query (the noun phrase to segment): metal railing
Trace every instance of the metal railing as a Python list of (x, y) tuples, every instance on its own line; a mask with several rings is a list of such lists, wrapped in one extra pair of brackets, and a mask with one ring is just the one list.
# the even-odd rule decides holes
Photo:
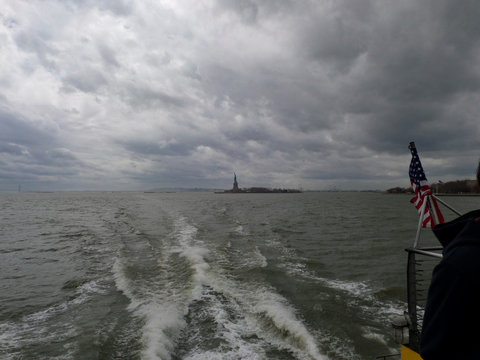
[(424, 311), (426, 303), (428, 290), (430, 284), (432, 271), (434, 267), (442, 257), (441, 251), (442, 247), (436, 247), (432, 248), (409, 248), (405, 250), (408, 252), (407, 275), (407, 289), (409, 328), (409, 338), (408, 347), (417, 352), (419, 351), (420, 340)]
[[(409, 337), (408, 347), (414, 351), (419, 352), (421, 331), (423, 323), (423, 318), (427, 297), (428, 290), (431, 280), (432, 271), (442, 258), (442, 247), (420, 247), (420, 240), (422, 227), (421, 224), (427, 204), (434, 200), (438, 201), (444, 206), (457, 215), (462, 215), (461, 213), (439, 198), (434, 195), (428, 195), (425, 200), (421, 209), (418, 225), (416, 237), (412, 248), (407, 248), (408, 255), (407, 274), (407, 289), (408, 309), (407, 313), (408, 317)], [(432, 214), (438, 224), (438, 215), (430, 204)]]
[(397, 360), (401, 358), (401, 354), (393, 354), (389, 355), (384, 355), (378, 356), (374, 359), (377, 360)]

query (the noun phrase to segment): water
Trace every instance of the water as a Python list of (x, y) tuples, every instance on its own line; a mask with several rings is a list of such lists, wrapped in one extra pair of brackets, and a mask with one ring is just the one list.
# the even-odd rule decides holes
[[(147, 193), (22, 193), (0, 195), (0, 359), (373, 359), (379, 355), (399, 352), (392, 340), (390, 318), (406, 310), (405, 279), (406, 253), (402, 250), (412, 244), (416, 229), (417, 216), (408, 196), (365, 193), (237, 194), (183, 193), (173, 194)], [(450, 198), (450, 202), (462, 211), (477, 208), (478, 198)]]

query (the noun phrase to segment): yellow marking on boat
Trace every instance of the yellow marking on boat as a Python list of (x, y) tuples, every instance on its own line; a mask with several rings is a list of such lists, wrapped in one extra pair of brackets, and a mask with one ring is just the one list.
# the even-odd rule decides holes
[(421, 356), (417, 353), (409, 348), (403, 345), (401, 345), (401, 360), (422, 360)]

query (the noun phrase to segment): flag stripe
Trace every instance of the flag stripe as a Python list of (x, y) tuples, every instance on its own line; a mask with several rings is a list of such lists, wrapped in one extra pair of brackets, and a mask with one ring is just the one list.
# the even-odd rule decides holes
[[(442, 214), (435, 199), (428, 196), (432, 195), (431, 187), (430, 186), (425, 175), (424, 171), (415, 146), (411, 143), (409, 147), (412, 155), (409, 171), (409, 175), (412, 188), (416, 196), (410, 200), (415, 206), (420, 215), (424, 201), (426, 201), (424, 213), (422, 220), (422, 227), (433, 227), (435, 224), (435, 218), (431, 212), (435, 213), (439, 223), (443, 223), (444, 219)], [(430, 203), (426, 200), (430, 198)], [(433, 204), (433, 209), (430, 208)]]

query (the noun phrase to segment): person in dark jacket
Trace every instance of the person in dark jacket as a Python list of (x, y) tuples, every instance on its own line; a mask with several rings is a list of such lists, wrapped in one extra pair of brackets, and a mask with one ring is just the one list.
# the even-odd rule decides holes
[[(478, 328), (480, 324), (480, 210), (475, 210), (446, 223), (435, 226), (433, 230), (443, 247), (443, 259), (434, 269), (427, 299), (421, 336), (420, 349), (420, 354), (424, 360), (480, 360), (480, 338)], [(480, 186), (480, 163), (477, 172), (477, 180)]]

